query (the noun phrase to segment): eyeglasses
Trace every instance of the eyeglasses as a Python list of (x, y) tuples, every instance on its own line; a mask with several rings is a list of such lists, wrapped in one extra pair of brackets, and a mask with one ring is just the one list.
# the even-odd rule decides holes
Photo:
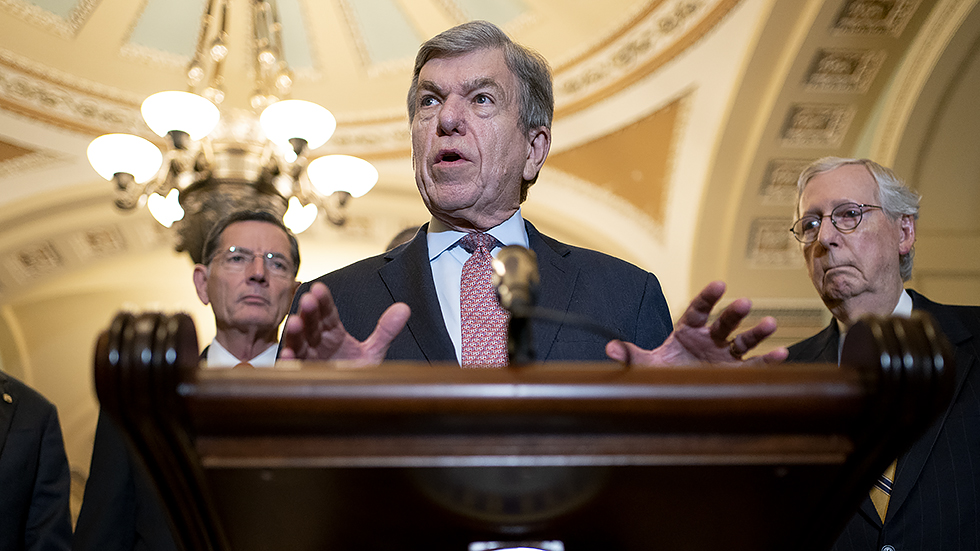
[(260, 256), (263, 258), (265, 267), (271, 275), (279, 277), (294, 277), (295, 269), (291, 261), (281, 254), (269, 252), (265, 253), (257, 253), (245, 248), (233, 246), (213, 257), (212, 262), (218, 262), (223, 269), (233, 272), (244, 272), (248, 266), (253, 265), (256, 258)]
[(808, 215), (802, 217), (794, 223), (790, 230), (798, 241), (804, 244), (813, 243), (818, 237), (823, 218), (829, 217), (835, 228), (842, 233), (847, 233), (855, 230), (862, 220), (867, 209), (881, 209), (882, 207), (868, 204), (844, 203), (834, 208), (830, 215)]

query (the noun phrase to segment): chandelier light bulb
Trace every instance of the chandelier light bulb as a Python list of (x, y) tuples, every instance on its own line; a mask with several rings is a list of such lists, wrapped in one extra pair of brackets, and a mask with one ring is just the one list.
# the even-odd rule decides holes
[(276, 54), (267, 48), (261, 51), (258, 55), (258, 58), (261, 63), (265, 65), (273, 65), (276, 61)]
[(148, 96), (141, 106), (141, 112), (145, 121), (152, 131), (161, 137), (166, 136), (168, 132), (175, 130), (186, 132), (192, 140), (198, 140), (209, 134), (216, 126), (220, 117), (219, 111), (215, 104), (201, 96), (187, 92), (173, 91), (164, 91)]
[(298, 234), (309, 228), (316, 219), (318, 212), (317, 205), (310, 203), (304, 207), (296, 196), (292, 196), (289, 200), (287, 209), (283, 217), (283, 222), (294, 234)]
[(223, 60), (228, 54), (228, 47), (221, 38), (216, 38), (212, 44), (210, 51), (211, 58), (216, 62)]
[(91, 165), (104, 179), (111, 181), (116, 173), (126, 173), (131, 174), (136, 182), (142, 184), (153, 178), (159, 170), (163, 160), (162, 154), (156, 146), (144, 138), (128, 134), (107, 134), (97, 138), (91, 142), (87, 149), (87, 155)]
[(201, 82), (205, 76), (205, 72), (203, 68), (196, 60), (189, 67), (187, 73), (188, 80), (190, 84), (195, 85)]
[(171, 189), (166, 198), (156, 193), (150, 195), (147, 200), (147, 207), (153, 217), (162, 225), (168, 228), (175, 222), (183, 218), (184, 212), (179, 203), (179, 193), (177, 189)]
[(369, 162), (354, 156), (342, 155), (327, 155), (311, 161), (307, 167), (307, 174), (314, 187), (322, 194), (328, 196), (337, 191), (343, 191), (349, 193), (352, 197), (357, 198), (362, 196), (372, 189), (379, 179), (379, 174), (376, 168)]
[(284, 150), (292, 149), (289, 140), (293, 138), (300, 138), (306, 141), (311, 150), (322, 146), (332, 135), (336, 127), (336, 119), (327, 109), (317, 104), (302, 100), (283, 100), (270, 105), (263, 110), (260, 116), (260, 124), (267, 138)]

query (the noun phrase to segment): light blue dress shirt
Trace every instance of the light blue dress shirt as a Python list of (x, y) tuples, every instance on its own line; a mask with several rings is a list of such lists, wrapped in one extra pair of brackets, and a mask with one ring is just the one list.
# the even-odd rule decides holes
[[(430, 222), (427, 235), (428, 254), (438, 299), (447, 330), (455, 348), (457, 362), (461, 363), (461, 333), (460, 294), (462, 267), (470, 255), (458, 242), (466, 233), (450, 229), (434, 217)], [(501, 246), (516, 245), (528, 247), (528, 239), (525, 225), (519, 209), (514, 215), (504, 222), (486, 232), (496, 238), (499, 243), (491, 253), (495, 258)]]

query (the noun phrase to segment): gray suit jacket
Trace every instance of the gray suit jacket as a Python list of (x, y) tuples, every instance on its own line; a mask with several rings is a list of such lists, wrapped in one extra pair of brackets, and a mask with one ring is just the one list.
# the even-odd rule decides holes
[[(530, 249), (536, 253), (540, 272), (538, 306), (583, 316), (647, 350), (660, 346), (672, 330), (672, 322), (659, 282), (654, 275), (626, 262), (598, 252), (566, 245), (543, 235), (525, 220)], [(333, 295), (342, 322), (351, 335), (362, 341), (370, 335), (383, 311), (394, 302), (407, 302), (412, 312), (407, 327), (393, 341), (386, 359), (456, 363), (455, 351), (440, 310), (428, 257), (426, 238), (427, 223), (411, 241), (387, 253), (363, 260), (314, 280), (325, 283)], [(537, 359), (541, 361), (602, 361), (607, 359), (604, 348), (609, 339), (570, 324), (533, 320), (532, 328)], [(292, 311), (296, 310), (296, 302), (313, 282), (307, 282), (297, 291)]]
[(0, 551), (40, 551), (69, 549), (71, 537), (71, 521), (69, 507), (70, 473), (56, 407), (41, 395), (20, 381), (0, 371)]
[[(980, 307), (943, 305), (931, 301), (910, 289), (914, 309), (926, 311), (934, 317), (955, 350), (956, 366), (956, 385), (951, 405), (899, 460), (893, 489), (884, 523), (879, 518), (870, 500), (866, 498), (835, 544), (834, 549), (844, 551), (856, 550), (877, 551), (890, 544), (896, 551), (916, 550), (931, 551), (980, 550), (980, 365)], [(805, 362), (837, 362), (839, 334), (836, 322), (832, 322), (824, 331), (791, 347), (788, 361)]]

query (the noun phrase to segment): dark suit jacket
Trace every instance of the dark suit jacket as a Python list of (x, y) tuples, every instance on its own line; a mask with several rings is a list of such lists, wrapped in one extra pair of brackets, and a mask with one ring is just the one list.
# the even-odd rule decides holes
[[(543, 235), (525, 221), (531, 250), (536, 252), (540, 275), (538, 306), (585, 316), (594, 322), (619, 334), (626, 340), (648, 349), (659, 347), (672, 330), (672, 322), (659, 282), (654, 275), (623, 261), (598, 252), (566, 245)], [(457, 362), (455, 351), (443, 319), (428, 258), (426, 238), (427, 223), (411, 241), (384, 254), (363, 260), (317, 279), (328, 286), (336, 303), (341, 320), (350, 334), (361, 341), (369, 337), (383, 311), (394, 302), (407, 302), (412, 312), (406, 329), (397, 336), (387, 354), (387, 359), (435, 362)], [(537, 360), (598, 361), (607, 360), (604, 348), (609, 339), (572, 325), (535, 320), (531, 323)], [(293, 304), (293, 312), (298, 299), (312, 282), (300, 286)]]
[[(926, 432), (898, 461), (896, 476), (884, 524), (880, 520), (868, 497), (835, 543), (834, 549), (844, 551), (854, 550), (877, 551), (889, 545), (897, 551), (916, 550), (931, 551), (980, 550), (980, 365), (980, 307), (943, 305), (933, 302), (910, 289), (914, 309), (926, 311), (934, 317), (955, 350), (957, 381), (951, 405)], [(835, 321), (824, 331), (791, 347), (788, 361), (805, 362), (827, 361), (837, 362), (839, 332)]]
[(162, 504), (147, 474), (138, 461), (132, 456), (121, 430), (105, 412), (100, 412), (91, 461), (90, 473), (86, 485), (82, 507), (76, 525), (72, 549), (88, 551), (177, 551)]
[[(72, 545), (72, 551), (177, 551), (163, 505), (148, 475), (127, 444), (121, 429), (105, 412), (100, 410), (91, 460), (89, 477), (86, 483), (82, 505), (76, 525)], [(205, 362), (209, 347), (205, 347), (198, 359)]]
[(68, 550), (71, 537), (71, 520), (69, 507), (70, 473), (56, 407), (41, 395), (18, 380), (0, 371), (0, 551), (17, 551)]

